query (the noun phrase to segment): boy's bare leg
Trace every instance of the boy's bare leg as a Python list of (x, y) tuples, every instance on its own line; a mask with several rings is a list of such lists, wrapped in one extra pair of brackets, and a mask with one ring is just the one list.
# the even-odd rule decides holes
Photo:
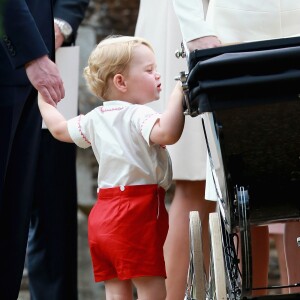
[(132, 279), (132, 281), (135, 286), (136, 287), (138, 296), (138, 300), (164, 300), (166, 299), (166, 295), (165, 278), (157, 276), (153, 277), (148, 276), (150, 277), (141, 277)]
[(108, 280), (104, 282), (105, 286), (106, 300), (132, 300), (133, 298), (132, 294), (133, 292), (132, 284), (131, 280), (120, 280), (116, 278), (113, 279), (109, 280)]

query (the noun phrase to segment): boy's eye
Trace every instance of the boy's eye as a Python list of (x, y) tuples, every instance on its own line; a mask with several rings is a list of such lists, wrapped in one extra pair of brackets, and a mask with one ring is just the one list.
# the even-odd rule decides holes
[(146, 72), (151, 73), (153, 73), (155, 69), (154, 66), (150, 65), (149, 65), (145, 68), (146, 70)]

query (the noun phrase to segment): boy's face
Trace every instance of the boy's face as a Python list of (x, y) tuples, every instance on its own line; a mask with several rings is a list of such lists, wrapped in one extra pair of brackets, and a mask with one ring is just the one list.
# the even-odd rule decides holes
[(155, 56), (151, 49), (144, 45), (139, 45), (134, 48), (132, 60), (130, 64), (126, 78), (128, 89), (130, 99), (134, 101), (134, 103), (143, 104), (159, 99), (159, 95), (161, 91), (160, 74), (157, 73), (156, 68), (156, 63)]

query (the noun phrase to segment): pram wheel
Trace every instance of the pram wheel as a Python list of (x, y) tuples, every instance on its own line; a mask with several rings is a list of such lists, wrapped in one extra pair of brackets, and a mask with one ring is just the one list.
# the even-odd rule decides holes
[(221, 230), (220, 217), (219, 213), (210, 213), (209, 218), (209, 224), (211, 243), (211, 254), (210, 267), (209, 286), (208, 291), (210, 300), (223, 300), (227, 299), (226, 280), (224, 258), (222, 240), (222, 234)]
[(206, 291), (205, 284), (206, 280), (204, 268), (203, 259), (201, 223), (198, 211), (191, 211), (189, 217), (189, 226), (190, 248), (190, 260), (188, 273), (187, 280), (187, 284), (185, 300), (206, 300)]

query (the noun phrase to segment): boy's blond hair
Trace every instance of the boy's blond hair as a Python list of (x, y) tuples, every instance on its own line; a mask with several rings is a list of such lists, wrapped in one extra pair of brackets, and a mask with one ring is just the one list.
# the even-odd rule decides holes
[(133, 49), (138, 45), (145, 45), (153, 51), (152, 46), (144, 39), (139, 37), (125, 36), (109, 36), (100, 42), (92, 52), (88, 60), (88, 66), (84, 68), (84, 76), (88, 86), (92, 93), (99, 98), (106, 101), (109, 90), (109, 80), (113, 78), (117, 74), (122, 74), (128, 66), (132, 58)]

